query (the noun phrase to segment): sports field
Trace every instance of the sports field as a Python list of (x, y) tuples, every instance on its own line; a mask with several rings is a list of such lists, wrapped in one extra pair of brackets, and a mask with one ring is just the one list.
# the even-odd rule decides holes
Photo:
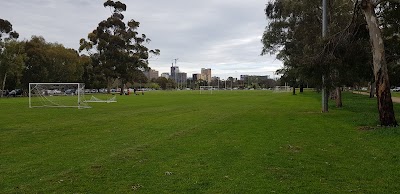
[(400, 97), (400, 92), (393, 92), (390, 94), (394, 97)]
[[(344, 108), (337, 109), (330, 102), (330, 113), (321, 114), (320, 94), (311, 91), (293, 96), (289, 93), (274, 93), (270, 91), (217, 91), (212, 94), (201, 94), (197, 91), (173, 91), (167, 92), (155, 91), (136, 96), (117, 96), (118, 103), (94, 103), (90, 109), (59, 108), (42, 108), (28, 109), (28, 98), (0, 98), (0, 193), (209, 193), (392, 193), (400, 190), (400, 128), (377, 128), (377, 115), (376, 100), (363, 95), (344, 93)], [(400, 104), (395, 104), (396, 120), (400, 121)]]

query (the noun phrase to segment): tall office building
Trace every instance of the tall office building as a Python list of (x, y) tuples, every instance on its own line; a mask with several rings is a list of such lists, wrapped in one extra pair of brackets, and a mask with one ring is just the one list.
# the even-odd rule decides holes
[(175, 80), (176, 83), (178, 80), (177, 81), (179, 72), (179, 67), (177, 66), (173, 66), (172, 64), (171, 69), (171, 71), (170, 78), (174, 80)]
[(211, 79), (212, 77), (211, 73), (211, 69), (202, 68), (201, 71), (201, 79), (207, 81), (209, 83), (211, 83)]
[(186, 84), (187, 77), (187, 73), (181, 72), (177, 74), (177, 80), (176, 78), (178, 84), (179, 83), (181, 86), (182, 84), (186, 85), (185, 82)]
[(170, 74), (168, 73), (163, 73), (162, 72), (161, 77), (163, 77), (167, 79), (168, 79), (170, 78)]
[(193, 76), (193, 81), (197, 81), (201, 79), (201, 74), (193, 74), (192, 78)]
[(148, 80), (157, 79), (158, 77), (159, 72), (155, 70), (151, 69), (149, 71), (145, 71), (144, 73)]

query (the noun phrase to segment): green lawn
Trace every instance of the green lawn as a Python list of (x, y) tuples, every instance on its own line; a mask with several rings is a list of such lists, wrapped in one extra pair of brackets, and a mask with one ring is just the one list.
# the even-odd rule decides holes
[[(331, 101), (329, 113), (321, 114), (320, 95), (311, 91), (293, 96), (289, 93), (273, 93), (269, 91), (218, 91), (211, 95), (201, 94), (197, 91), (184, 91), (166, 92), (156, 91), (137, 96), (117, 96), (118, 103), (93, 103), (91, 109), (57, 108), (42, 108), (28, 109), (28, 98), (0, 99), (0, 193), (207, 193), (345, 193), (349, 192), (366, 193), (393, 193), (400, 190), (400, 128), (379, 128), (367, 130), (378, 125), (376, 99), (370, 99), (366, 96), (344, 93), (344, 108), (337, 109)], [(395, 104), (396, 120), (400, 121), (400, 104)]]
[(391, 95), (394, 97), (400, 97), (400, 92), (391, 92)]

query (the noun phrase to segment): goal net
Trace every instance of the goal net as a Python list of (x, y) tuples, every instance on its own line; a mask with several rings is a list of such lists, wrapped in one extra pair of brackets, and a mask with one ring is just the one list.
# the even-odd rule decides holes
[(213, 86), (200, 86), (200, 94), (212, 94), (214, 89)]
[(291, 88), (290, 86), (276, 86), (273, 91), (274, 92), (290, 92)]
[(114, 96), (111, 98), (104, 100), (96, 97), (92, 95), (90, 99), (88, 100), (83, 101), (86, 102), (97, 102), (110, 103), (117, 102), (116, 97), (117, 96)]
[(91, 108), (85, 101), (84, 94), (84, 84), (80, 83), (29, 83), (29, 108), (42, 107), (64, 107), (85, 108)]

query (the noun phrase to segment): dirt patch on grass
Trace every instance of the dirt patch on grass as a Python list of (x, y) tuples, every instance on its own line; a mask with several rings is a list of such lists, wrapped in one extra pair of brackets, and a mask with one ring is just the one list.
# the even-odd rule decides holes
[[(395, 103), (400, 103), (400, 97), (392, 97), (392, 102)], [(367, 92), (352, 92), (355, 94), (368, 95), (368, 96), (371, 95)]]
[(288, 151), (293, 153), (297, 153), (301, 151), (301, 147), (292, 145), (287, 145), (287, 147), (286, 147)]

